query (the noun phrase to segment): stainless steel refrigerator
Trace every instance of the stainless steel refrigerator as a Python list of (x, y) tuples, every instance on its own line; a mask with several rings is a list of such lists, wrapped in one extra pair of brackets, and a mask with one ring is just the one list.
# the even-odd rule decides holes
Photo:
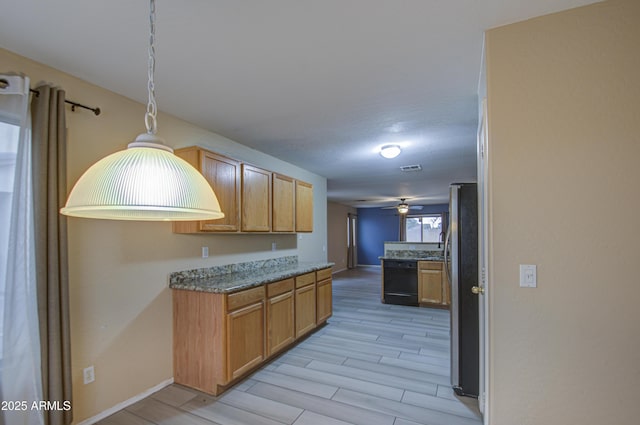
[(472, 293), (472, 287), (478, 285), (478, 200), (476, 183), (455, 183), (450, 186), (449, 224), (445, 247), (445, 257), (447, 276), (451, 285), (451, 376), (452, 386), (456, 394), (466, 396), (477, 397), (479, 393), (479, 333), (478, 296)]

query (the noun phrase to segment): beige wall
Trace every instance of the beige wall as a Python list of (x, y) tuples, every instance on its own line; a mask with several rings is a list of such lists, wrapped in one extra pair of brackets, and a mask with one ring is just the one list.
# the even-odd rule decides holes
[(335, 263), (334, 272), (345, 270), (347, 267), (347, 213), (356, 214), (358, 209), (333, 202), (327, 202), (328, 244), (328, 261)]
[[(491, 233), (490, 332), (490, 403), (492, 425), (561, 424), (637, 424), (640, 413), (637, 390), (640, 373), (639, 241), (640, 237), (640, 102), (640, 1), (630, 0), (605, 2), (490, 30), (487, 36)], [(538, 264), (538, 289), (518, 288), (518, 264)]]
[[(75, 423), (79, 422), (172, 378), (172, 355), (171, 294), (167, 286), (168, 274), (179, 270), (297, 254), (301, 261), (326, 261), (326, 179), (167, 115), (159, 114), (159, 133), (173, 148), (197, 145), (312, 183), (314, 187), (314, 232), (310, 234), (292, 235), (173, 235), (170, 223), (142, 223), (92, 220), (69, 218), (73, 386)], [(85, 104), (99, 106), (103, 112), (97, 117), (86, 111), (68, 112), (68, 176), (70, 185), (94, 162), (110, 153), (123, 149), (138, 134), (144, 131), (145, 106), (43, 65), (0, 49), (0, 72), (24, 73), (32, 79), (32, 86), (43, 80), (65, 88), (68, 98)], [(94, 364), (96, 381), (88, 385), (82, 384), (82, 368)], [(209, 259), (200, 259), (201, 246), (209, 246)], [(270, 250), (273, 241), (279, 246), (275, 253)]]

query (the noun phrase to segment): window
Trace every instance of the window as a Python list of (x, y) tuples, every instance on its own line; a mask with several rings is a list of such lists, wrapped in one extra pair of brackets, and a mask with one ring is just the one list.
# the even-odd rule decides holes
[(0, 226), (0, 279), (3, 279), (0, 283), (0, 358), (2, 354), (4, 306), (5, 282), (9, 239), (9, 235), (11, 211), (17, 150), (20, 130), (19, 126), (8, 123), (0, 116), (0, 215), (1, 219)]
[(430, 215), (412, 216), (407, 216), (405, 226), (406, 234), (406, 242), (437, 242), (441, 241), (442, 227), (442, 219), (440, 214), (428, 214)]

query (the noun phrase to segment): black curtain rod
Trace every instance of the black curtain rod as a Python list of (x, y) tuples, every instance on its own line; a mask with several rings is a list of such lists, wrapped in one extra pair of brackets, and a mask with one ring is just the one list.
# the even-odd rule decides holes
[[(78, 107), (92, 111), (96, 116), (100, 115), (101, 111), (99, 107), (97, 107), (93, 108), (73, 101), (65, 99), (65, 103), (72, 105), (71, 108), (72, 111), (75, 111), (75, 108)], [(38, 90), (32, 89), (29, 91), (33, 93), (37, 96), (35, 97), (39, 96), (39, 94)]]

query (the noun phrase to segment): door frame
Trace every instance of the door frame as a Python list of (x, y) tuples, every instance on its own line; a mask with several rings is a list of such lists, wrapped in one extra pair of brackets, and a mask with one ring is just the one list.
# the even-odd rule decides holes
[(479, 393), (478, 402), (479, 408), (483, 415), (483, 421), (484, 425), (489, 425), (489, 391), (490, 363), (489, 359), (490, 339), (489, 314), (490, 308), (490, 263), (489, 259), (490, 231), (489, 160), (487, 102), (486, 97), (481, 100), (481, 118), (478, 130), (477, 141), (477, 167), (479, 214), (478, 220), (479, 238), (479, 285), (484, 289), (484, 293), (479, 298)]

